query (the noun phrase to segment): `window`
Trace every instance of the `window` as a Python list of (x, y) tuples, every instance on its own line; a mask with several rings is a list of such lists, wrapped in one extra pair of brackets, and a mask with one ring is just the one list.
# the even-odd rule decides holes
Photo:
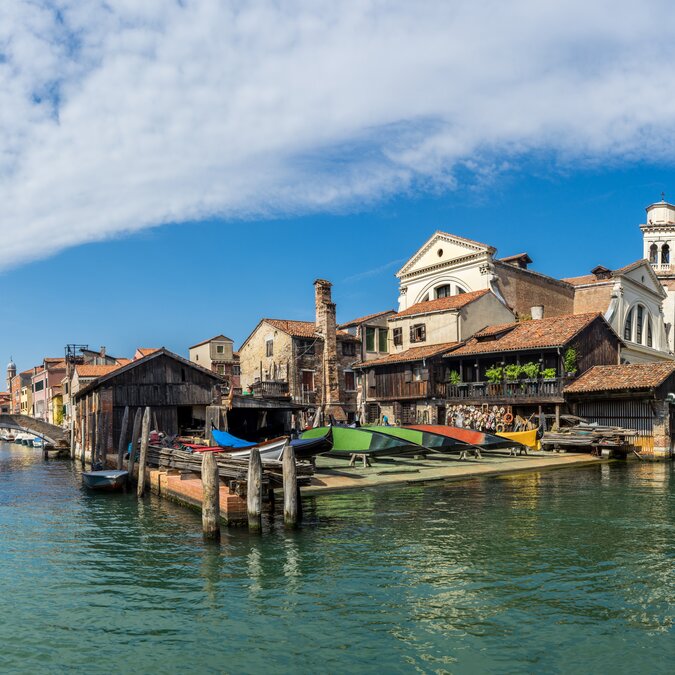
[(310, 355), (314, 355), (315, 351), (315, 340), (299, 340), (298, 343), (298, 356)]
[(462, 294), (466, 292), (464, 289), (458, 286), (456, 288), (456, 294)]
[(649, 347), (653, 347), (653, 341), (652, 324), (651, 319), (652, 318), (648, 317), (647, 322), (647, 346)]
[(269, 357), (273, 356), (273, 340), (267, 340), (266, 343), (266, 356)]
[(440, 286), (435, 289), (435, 294), (436, 298), (443, 298), (447, 297), (451, 295), (451, 288), (449, 284), (444, 285)]
[(198, 361), (199, 360), (199, 356), (197, 353), (195, 356), (195, 361)]
[(224, 354), (224, 345), (217, 345), (216, 348), (216, 353), (220, 354)]
[(410, 343), (424, 342), (426, 339), (426, 329), (425, 324), (416, 324), (410, 327)]
[(314, 371), (306, 370), (302, 370), (302, 392), (314, 392)]
[(234, 364), (232, 369), (233, 375), (238, 376), (241, 374), (240, 364)]
[(402, 328), (398, 327), (400, 328), (394, 328), (392, 332), (393, 342), (394, 346), (400, 346), (403, 344), (402, 333)]
[(345, 385), (345, 391), (356, 391), (355, 380), (355, 375), (353, 371), (344, 371)]
[(380, 328), (378, 332), (378, 352), (388, 352), (388, 330), (384, 328)]
[(632, 341), (632, 332), (633, 312), (632, 308), (628, 313), (625, 321), (624, 330), (624, 340)]
[(218, 364), (216, 367), (216, 372), (221, 375), (224, 375), (225, 371), (225, 366), (222, 364)]
[(669, 245), (665, 243), (662, 247), (661, 252), (661, 263), (664, 264), (669, 264)]
[(636, 334), (636, 341), (638, 344), (642, 344), (643, 336), (643, 330), (644, 310), (643, 306), (639, 305), (637, 307)]
[(366, 327), (366, 352), (375, 352), (375, 333), (376, 329), (372, 327)]
[(34, 391), (37, 392), (42, 391), (44, 388), (44, 381), (39, 381), (34, 384)]
[(657, 264), (658, 262), (658, 246), (654, 243), (650, 246), (649, 253), (649, 262), (653, 264)]
[(356, 356), (355, 343), (350, 341), (343, 341), (342, 344), (342, 354), (345, 356)]

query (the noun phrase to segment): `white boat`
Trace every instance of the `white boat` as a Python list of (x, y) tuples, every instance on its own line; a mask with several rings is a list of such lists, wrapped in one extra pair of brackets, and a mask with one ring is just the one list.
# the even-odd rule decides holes
[(25, 445), (32, 445), (32, 441), (34, 437), (33, 435), (25, 433), (20, 433), (15, 436), (14, 442), (18, 444)]
[[(263, 462), (273, 460), (281, 461), (284, 449), (289, 441), (288, 437), (283, 437), (273, 439), (265, 443), (262, 443), (256, 446), (260, 453), (261, 459)], [(228, 453), (232, 457), (240, 459), (249, 459), (251, 449), (237, 451)]]
[(43, 448), (45, 444), (43, 439), (41, 438), (36, 437), (32, 440), (32, 444), (34, 448)]

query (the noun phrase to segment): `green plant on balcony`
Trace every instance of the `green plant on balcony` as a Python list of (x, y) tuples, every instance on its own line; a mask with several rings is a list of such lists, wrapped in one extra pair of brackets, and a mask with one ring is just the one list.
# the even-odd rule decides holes
[(566, 351), (563, 357), (563, 364), (565, 373), (571, 376), (575, 375), (578, 369), (577, 366), (577, 361), (578, 355), (576, 349), (570, 346)]
[(557, 374), (555, 368), (546, 368), (541, 371), (542, 378), (545, 379), (555, 379)]
[(490, 368), (486, 369), (485, 375), (489, 383), (494, 384), (501, 382), (503, 375), (504, 370), (502, 366), (495, 365)]
[(537, 379), (540, 374), (540, 367), (539, 363), (533, 362), (529, 362), (522, 365), (522, 370), (526, 378), (533, 380)]
[(520, 378), (523, 373), (523, 367), (518, 364), (509, 364), (504, 367), (504, 373), (506, 381), (516, 381)]
[(455, 370), (451, 370), (449, 374), (448, 380), (451, 385), (459, 385), (461, 382), (461, 378), (459, 372)]

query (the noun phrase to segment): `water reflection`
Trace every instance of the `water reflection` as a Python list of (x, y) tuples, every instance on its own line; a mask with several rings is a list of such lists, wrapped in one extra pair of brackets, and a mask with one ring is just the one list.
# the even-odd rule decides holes
[[(279, 672), (544, 672), (661, 670), (673, 653), (673, 545), (675, 505), (671, 464), (615, 464), (441, 485), (365, 491), (307, 500), (304, 526), (297, 531), (285, 531), (279, 515), (265, 518), (263, 536), (251, 536), (244, 530), (227, 530), (219, 547), (202, 541), (199, 514), (152, 497), (140, 502), (132, 495), (93, 495), (80, 489), (79, 470), (68, 462), (45, 462), (25, 451), (0, 449), (0, 614), (13, 620), (0, 623), (0, 671), (40, 672), (46, 668), (89, 671), (93, 652), (111, 671), (164, 672), (269, 671), (271, 662)], [(126, 657), (118, 669), (116, 658), (122, 651)]]

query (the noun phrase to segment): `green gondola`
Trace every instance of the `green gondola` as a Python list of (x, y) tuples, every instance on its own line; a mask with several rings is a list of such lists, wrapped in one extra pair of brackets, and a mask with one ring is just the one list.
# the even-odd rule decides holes
[(407, 427), (383, 426), (369, 425), (363, 428), (403, 440), (423, 447), (438, 453), (463, 452), (472, 447), (466, 442), (436, 433)]
[[(333, 448), (325, 455), (349, 457), (354, 454), (365, 454), (371, 456), (390, 456), (423, 453), (426, 449), (419, 444), (402, 438), (398, 438), (375, 430), (360, 428), (333, 426)], [(319, 427), (304, 431), (300, 438), (305, 439), (317, 438), (326, 435), (326, 427)]]

